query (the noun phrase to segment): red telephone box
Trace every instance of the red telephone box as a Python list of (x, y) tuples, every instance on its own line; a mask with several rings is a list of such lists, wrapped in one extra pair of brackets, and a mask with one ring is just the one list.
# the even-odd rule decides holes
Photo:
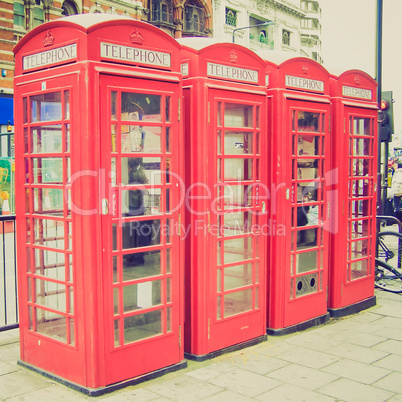
[(269, 180), (271, 184), (270, 220), (275, 224), (275, 231), (270, 239), (269, 263), (270, 267), (267, 316), (267, 334), (282, 334), (295, 331), (324, 322), (329, 318), (327, 310), (328, 252), (328, 238), (330, 207), (328, 194), (332, 184), (332, 178), (330, 160), (330, 136), (329, 127), (330, 117), (329, 74), (321, 65), (309, 59), (295, 58), (284, 62), (275, 70), (270, 73), (268, 90), (269, 114), (272, 118), (269, 149), (272, 161)]
[(64, 381), (89, 395), (95, 395), (184, 366), (182, 340), (182, 247), (176, 227), (180, 219), (179, 196), (179, 175), (181, 171), (181, 128), (179, 107), (182, 94), (178, 54), (181, 45), (157, 28), (128, 18), (97, 14), (86, 14), (61, 19), (41, 25), (26, 35), (15, 48), (16, 62), (15, 94), (16, 102), (16, 186), (19, 197), (16, 202), (19, 272), (19, 293), (22, 364)]
[[(182, 54), (183, 87), (185, 108), (186, 156), (186, 225), (188, 232), (186, 239), (186, 304), (185, 331), (185, 356), (191, 359), (204, 360), (233, 349), (247, 346), (265, 339), (266, 269), (266, 237), (262, 232), (266, 227), (266, 197), (264, 199), (267, 162), (266, 141), (266, 113), (265, 62), (251, 51), (238, 45), (223, 43), (205, 46), (206, 40), (199, 50), (184, 47)], [(198, 40), (193, 40), (180, 42), (194, 44)]]
[(336, 79), (331, 79), (331, 100), (333, 107), (332, 132), (332, 166), (337, 172), (338, 179), (334, 186), (333, 197), (336, 206), (333, 222), (339, 224), (331, 229), (331, 241), (329, 293), (328, 305), (331, 316), (337, 317), (353, 313), (375, 305), (376, 301), (374, 294), (374, 264), (376, 240), (376, 206), (377, 140), (377, 83), (363, 71), (351, 70), (345, 72)]

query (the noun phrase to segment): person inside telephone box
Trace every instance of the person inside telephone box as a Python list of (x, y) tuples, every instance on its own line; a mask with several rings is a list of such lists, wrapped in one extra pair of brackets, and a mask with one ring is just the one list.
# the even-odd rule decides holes
[[(150, 246), (152, 229), (152, 220), (132, 221), (125, 224), (123, 235), (123, 248), (126, 249), (130, 248), (130, 249)], [(124, 215), (127, 217), (141, 216), (146, 214), (146, 206), (144, 201), (144, 197), (146, 190), (145, 188), (128, 189), (128, 212)], [(133, 158), (128, 158), (127, 164), (128, 172), (128, 186), (140, 184), (143, 185), (148, 183), (148, 181), (143, 164), (142, 158), (131, 157)], [(126, 255), (126, 261), (131, 265), (143, 265), (145, 261), (143, 252), (134, 252), (136, 253)]]

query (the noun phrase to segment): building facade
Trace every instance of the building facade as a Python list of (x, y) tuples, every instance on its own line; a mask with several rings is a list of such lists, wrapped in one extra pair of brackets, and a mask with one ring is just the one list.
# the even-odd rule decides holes
[[(302, 0), (253, 0), (249, 1), (239, 0), (215, 0), (214, 5), (214, 37), (221, 41), (232, 41), (247, 47), (256, 52), (270, 50), (289, 52), (296, 56), (306, 56), (322, 64), (321, 51), (321, 10), (318, 1)], [(243, 27), (250, 27), (245, 29), (237, 29)]]

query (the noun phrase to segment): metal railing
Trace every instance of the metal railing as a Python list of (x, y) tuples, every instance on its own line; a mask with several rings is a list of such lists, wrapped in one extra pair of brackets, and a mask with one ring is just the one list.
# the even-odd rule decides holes
[(4, 304), (0, 302), (0, 332), (16, 328), (19, 326), (17, 288), (17, 275), (16, 252), (16, 242), (15, 219), (15, 215), (4, 215), (0, 217), (0, 275), (0, 300), (4, 300)]

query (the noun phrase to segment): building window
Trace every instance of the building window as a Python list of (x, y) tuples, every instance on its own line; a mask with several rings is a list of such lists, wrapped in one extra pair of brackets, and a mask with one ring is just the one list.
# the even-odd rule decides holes
[(204, 16), (203, 9), (192, 5), (188, 5), (185, 9), (185, 23), (184, 30), (188, 32), (199, 33), (204, 34)]
[(282, 44), (289, 46), (290, 46), (290, 32), (286, 30), (283, 30), (282, 35)]
[(152, 22), (161, 22), (171, 24), (173, 23), (172, 9), (171, 4), (170, 4), (165, 1), (154, 0), (152, 3)]
[(25, 12), (24, 5), (20, 3), (14, 3), (14, 25), (17, 26), (25, 28)]
[(65, 0), (63, 3), (62, 8), (62, 15), (65, 16), (74, 15), (78, 14), (78, 10), (74, 2), (69, 0)]
[(226, 24), (232, 26), (236, 27), (237, 23), (237, 12), (231, 9), (227, 8), (226, 7), (225, 18)]
[(42, 5), (40, 0), (35, 0), (37, 6), (33, 8), (33, 28), (36, 27), (44, 22), (44, 18), (43, 5)]

